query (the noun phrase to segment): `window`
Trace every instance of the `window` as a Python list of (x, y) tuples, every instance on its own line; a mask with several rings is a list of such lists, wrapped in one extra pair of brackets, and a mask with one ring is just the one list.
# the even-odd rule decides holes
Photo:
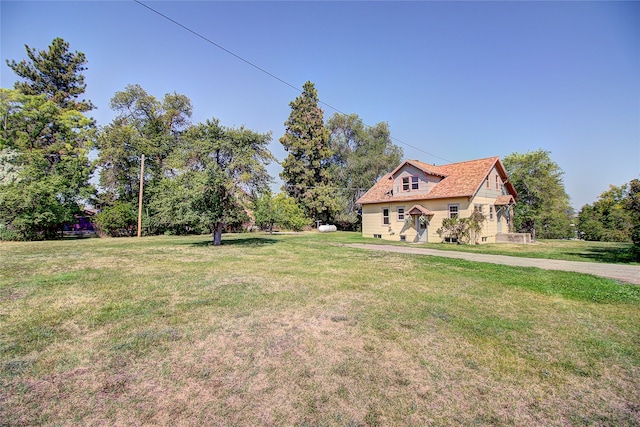
[(373, 234), (373, 238), (376, 238), (381, 239), (382, 237), (382, 235), (380, 234)]
[(383, 225), (388, 225), (390, 224), (389, 213), (389, 208), (384, 208), (382, 209)]
[(482, 214), (483, 212), (483, 206), (481, 204), (478, 204), (474, 205), (474, 211), (478, 212)]
[(457, 218), (459, 213), (459, 205), (449, 205), (449, 218)]
[(419, 183), (418, 178), (417, 176), (413, 176), (412, 178), (411, 176), (411, 189), (414, 190), (418, 190), (419, 188)]
[(398, 207), (397, 210), (397, 220), (400, 221), (404, 221), (405, 217), (405, 211), (404, 207)]
[(489, 176), (487, 176), (486, 179), (486, 187), (489, 188), (490, 188)]
[(492, 205), (489, 205), (489, 219), (492, 220), (494, 219), (494, 209)]
[(407, 177), (403, 178), (402, 179), (403, 187), (403, 191), (409, 191), (409, 178)]
[(499, 177), (497, 174), (495, 177), (495, 189), (498, 190), (500, 189), (499, 181)]

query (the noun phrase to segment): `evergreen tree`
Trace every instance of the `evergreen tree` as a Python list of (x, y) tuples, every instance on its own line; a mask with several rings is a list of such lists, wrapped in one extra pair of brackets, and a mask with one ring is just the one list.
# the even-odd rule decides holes
[(331, 151), (329, 147), (329, 131), (325, 126), (323, 120), (323, 111), (318, 104), (318, 95), (313, 83), (308, 81), (303, 86), (303, 93), (290, 103), (291, 109), (290, 115), (285, 123), (286, 129), (285, 133), (279, 140), (289, 154), (282, 163), (283, 171), (280, 175), (284, 182), (284, 190), (302, 206), (310, 217), (327, 222), (339, 208), (334, 190), (331, 186), (330, 176), (328, 168)]
[(83, 100), (79, 101), (78, 97), (85, 92), (86, 86), (83, 73), (86, 69), (87, 61), (83, 52), (69, 52), (69, 43), (60, 38), (55, 38), (48, 49), (39, 51), (26, 45), (25, 46), (29, 60), (23, 60), (19, 62), (12, 60), (6, 60), (7, 64), (23, 81), (15, 83), (14, 88), (27, 95), (43, 95), (63, 109), (71, 109), (84, 112), (94, 109), (92, 101)]
[(79, 202), (92, 194), (95, 189), (88, 183), (92, 168), (87, 156), (94, 137), (95, 125), (92, 119), (85, 117), (82, 113), (91, 110), (93, 106), (90, 101), (77, 99), (86, 89), (83, 73), (87, 62), (83, 52), (69, 52), (69, 44), (62, 39), (55, 38), (48, 49), (39, 51), (26, 45), (28, 60), (6, 60), (7, 64), (22, 80), (15, 84), (15, 90), (0, 89), (0, 114), (2, 121), (2, 133), (0, 137), (0, 149), (2, 161), (2, 175), (0, 179), (0, 229), (5, 237), (29, 239), (50, 238), (58, 236), (64, 222), (72, 222), (74, 213), (79, 212)]

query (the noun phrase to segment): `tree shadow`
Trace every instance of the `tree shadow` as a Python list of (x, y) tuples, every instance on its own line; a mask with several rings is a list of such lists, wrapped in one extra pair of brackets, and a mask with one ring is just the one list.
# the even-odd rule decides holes
[[(280, 242), (276, 239), (265, 237), (249, 237), (243, 238), (225, 239), (223, 234), (222, 242), (220, 246), (248, 246), (255, 247), (269, 245), (274, 244)], [(211, 238), (208, 240), (199, 242), (189, 243), (184, 243), (193, 246), (202, 246), (200, 247), (214, 246)]]
[[(637, 250), (632, 246), (625, 248), (592, 248), (586, 249), (586, 252), (579, 253), (578, 256), (588, 259), (591, 261), (607, 263), (635, 263), (639, 261)], [(576, 254), (567, 252), (565, 253), (574, 255)]]

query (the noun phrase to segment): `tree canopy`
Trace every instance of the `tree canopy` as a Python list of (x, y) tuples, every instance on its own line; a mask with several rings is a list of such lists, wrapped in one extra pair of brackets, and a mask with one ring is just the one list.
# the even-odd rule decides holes
[(562, 179), (563, 173), (561, 169), (550, 157), (550, 152), (540, 149), (522, 154), (516, 152), (505, 157), (503, 161), (510, 180), (518, 194), (519, 200), (515, 207), (514, 218), (515, 231), (531, 233), (534, 238), (562, 238), (571, 237), (572, 232), (570, 227), (572, 210)]
[(634, 180), (629, 183), (618, 186), (611, 185), (609, 189), (600, 194), (599, 198), (592, 204), (584, 205), (578, 215), (577, 227), (581, 238), (592, 241), (603, 241), (626, 242), (633, 241), (633, 236), (636, 218), (640, 216), (640, 210), (634, 210), (633, 201)]
[(382, 176), (391, 171), (400, 163), (403, 153), (401, 148), (393, 144), (388, 124), (383, 122), (378, 123), (374, 126), (366, 126), (357, 114), (348, 115), (336, 113), (328, 121), (327, 126), (330, 132), (329, 143), (332, 155), (329, 161), (329, 171), (336, 189), (341, 208), (334, 219), (342, 228), (355, 228), (359, 222), (359, 217), (356, 211), (356, 200), (378, 181)]
[(7, 65), (23, 80), (16, 83), (14, 88), (24, 94), (29, 95), (45, 95), (46, 99), (50, 100), (63, 109), (70, 109), (82, 112), (88, 111), (94, 108), (90, 100), (77, 100), (79, 96), (85, 93), (86, 87), (83, 73), (86, 69), (87, 61), (83, 52), (69, 52), (69, 43), (60, 38), (55, 38), (47, 49), (39, 50), (25, 45), (28, 58), (22, 61), (6, 60)]

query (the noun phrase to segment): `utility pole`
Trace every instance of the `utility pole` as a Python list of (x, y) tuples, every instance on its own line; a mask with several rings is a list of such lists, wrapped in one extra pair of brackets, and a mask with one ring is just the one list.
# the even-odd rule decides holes
[(145, 157), (142, 153), (141, 160), (140, 180), (139, 197), (138, 222), (137, 235), (139, 239), (141, 236), (142, 214), (143, 187), (144, 185), (144, 165)]

